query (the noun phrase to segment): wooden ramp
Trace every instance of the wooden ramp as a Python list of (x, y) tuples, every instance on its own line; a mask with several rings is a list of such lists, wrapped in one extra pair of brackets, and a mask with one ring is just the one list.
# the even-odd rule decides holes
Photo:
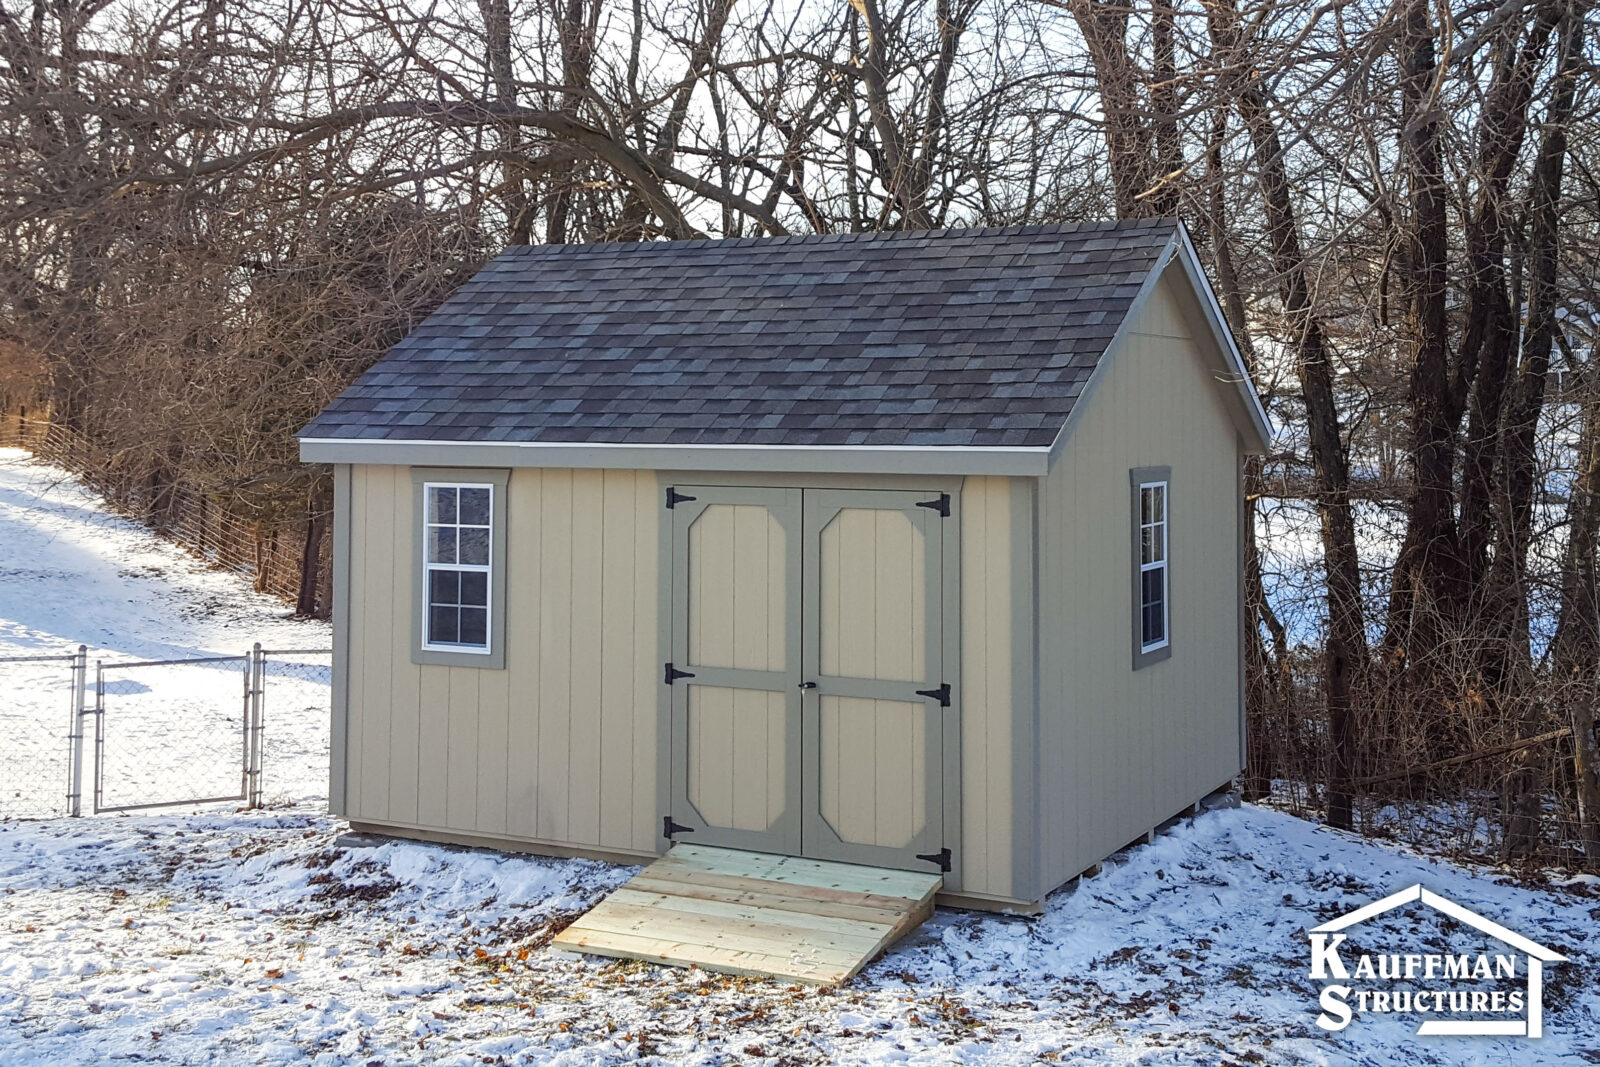
[(929, 918), (942, 878), (933, 875), (680, 843), (557, 936), (552, 943), (559, 949), (819, 985), (842, 984), (894, 942)]

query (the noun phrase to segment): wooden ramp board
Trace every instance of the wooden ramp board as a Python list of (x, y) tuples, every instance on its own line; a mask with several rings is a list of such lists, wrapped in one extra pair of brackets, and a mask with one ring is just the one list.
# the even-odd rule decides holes
[(818, 985), (842, 984), (894, 942), (916, 928), (932, 914), (934, 895), (942, 886), (941, 876), (680, 843), (552, 940), (558, 949)]

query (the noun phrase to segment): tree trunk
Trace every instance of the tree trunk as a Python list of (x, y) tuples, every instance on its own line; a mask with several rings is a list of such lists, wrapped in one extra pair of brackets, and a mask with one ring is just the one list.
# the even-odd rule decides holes
[(301, 564), (299, 585), (296, 604), (296, 615), (310, 617), (325, 617), (331, 605), (319, 603), (318, 593), (321, 582), (321, 556), (323, 543), (332, 521), (331, 483), (323, 476), (312, 494)]
[(1450, 408), (1452, 420), (1459, 421), (1462, 397), (1470, 394), (1467, 432), (1463, 449), (1460, 518), (1461, 551), (1468, 588), (1480, 586), (1487, 574), (1494, 528), (1492, 513), (1494, 465), (1498, 430), (1519, 332), (1505, 269), (1509, 183), (1526, 138), (1528, 113), (1539, 63), (1558, 14), (1555, 3), (1543, 3), (1520, 49), (1511, 34), (1498, 58), (1480, 122), (1478, 169), (1481, 187), (1466, 226), (1466, 297), (1465, 322), (1452, 377)]
[(1154, 213), (1145, 195), (1150, 188), (1154, 166), (1150, 133), (1145, 127), (1145, 111), (1138, 93), (1139, 78), (1126, 44), (1129, 7), (1111, 0), (1067, 0), (1067, 5), (1085, 40), (1095, 72), (1118, 218), (1148, 217)]
[[(1395, 567), (1390, 605), (1389, 647), (1408, 672), (1425, 680), (1443, 667), (1436, 658), (1455, 629), (1464, 586), (1454, 508), (1455, 441), (1458, 422), (1451, 401), (1447, 299), (1448, 223), (1439, 139), (1441, 112), (1436, 96), (1438, 72), (1434, 29), (1427, 0), (1411, 0), (1400, 21), (1401, 114), (1400, 169), (1408, 190), (1409, 222), (1402, 235), (1405, 312), (1403, 333), (1412, 354), (1407, 403), (1411, 432), (1410, 457), (1414, 482), (1409, 502), (1407, 530)], [(1445, 716), (1431, 713), (1429, 719), (1442, 723)]]
[[(1327, 579), (1329, 626), (1325, 649), (1324, 678), (1329, 738), (1326, 817), (1330, 825), (1347, 829), (1353, 825), (1352, 794), (1355, 740), (1354, 691), (1365, 670), (1365, 632), (1347, 460), (1324, 326), (1314, 306), (1279, 136), (1260, 88), (1252, 82), (1230, 87), (1252, 143), (1272, 252), (1286, 315), (1293, 325), (1296, 366), (1306, 410)], [(1230, 4), (1212, 0), (1207, 6), (1208, 24), (1219, 53), (1232, 65), (1239, 65), (1237, 12)]]
[[(1582, 17), (1570, 9), (1562, 18), (1560, 60), (1531, 183), (1528, 211), (1530, 281), (1526, 329), (1513, 391), (1504, 413), (1500, 437), (1500, 476), (1496, 551), (1489, 578), (1490, 593), (1501, 610), (1505, 641), (1496, 643), (1502, 651), (1490, 660), (1508, 663), (1507, 677), (1516, 679), (1518, 692), (1529, 688), (1529, 630), (1526, 562), (1531, 537), (1533, 496), (1537, 475), (1535, 443), (1562, 296), (1559, 287), (1559, 216), (1568, 127), (1572, 119), (1582, 47)], [(1540, 833), (1538, 814), (1542, 800), (1537, 766), (1531, 754), (1523, 753), (1506, 781), (1507, 806), (1512, 815), (1505, 830), (1507, 855), (1531, 855), (1537, 847)], [(1528, 731), (1534, 710), (1525, 706), (1522, 729)]]
[(1551, 650), (1552, 664), (1557, 678), (1580, 683), (1600, 673), (1600, 576), (1597, 572), (1597, 546), (1600, 542), (1600, 384), (1595, 381), (1595, 367), (1587, 367), (1579, 387), (1582, 397), (1576, 474), (1568, 506), (1568, 533), (1561, 573), (1561, 599), (1557, 627)]
[(1175, 10), (1170, 0), (1152, 0), (1151, 23), (1153, 62), (1150, 94), (1155, 162), (1148, 207), (1150, 214), (1173, 218), (1178, 214), (1180, 185), (1184, 167), (1181, 136), (1178, 121), (1179, 107), (1174, 37)]
[[(511, 47), (510, 0), (478, 0), (485, 28), (486, 57), (494, 88), (494, 98), (503, 108), (514, 109), (518, 102)], [(507, 218), (508, 244), (525, 245), (533, 243), (533, 215), (526, 188), (527, 168), (524, 162), (508, 158), (501, 163), (502, 199)], [(520, 131), (516, 124), (500, 125), (497, 132), (501, 150), (509, 156), (519, 152)]]
[(1585, 866), (1592, 870), (1600, 870), (1600, 744), (1596, 737), (1595, 702), (1600, 696), (1592, 685), (1586, 692), (1580, 692), (1569, 702), (1574, 745), (1574, 769), (1579, 825), (1579, 838), (1583, 846)]

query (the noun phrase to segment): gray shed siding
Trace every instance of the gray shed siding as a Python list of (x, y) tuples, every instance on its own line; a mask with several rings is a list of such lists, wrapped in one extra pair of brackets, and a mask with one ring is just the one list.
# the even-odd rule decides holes
[[(1042, 890), (1054, 888), (1231, 779), (1240, 769), (1239, 492), (1240, 442), (1206, 347), (1199, 347), (1198, 309), (1177, 271), (1170, 267), (1104, 368), (1050, 474), (1039, 481), (1039, 835)], [(1132, 668), (1130, 469), (1170, 466), (1170, 657), (1137, 670)]]

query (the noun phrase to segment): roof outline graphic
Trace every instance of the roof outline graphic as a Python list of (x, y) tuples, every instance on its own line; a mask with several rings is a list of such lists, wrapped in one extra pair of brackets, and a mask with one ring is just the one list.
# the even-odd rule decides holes
[(1568, 961), (1566, 957), (1473, 911), (1423, 887), (1419, 883), (1349, 912), (1342, 916), (1311, 929), (1308, 933), (1336, 933), (1407, 904), (1419, 901), (1461, 922), (1512, 946), (1524, 954), (1548, 963)]

